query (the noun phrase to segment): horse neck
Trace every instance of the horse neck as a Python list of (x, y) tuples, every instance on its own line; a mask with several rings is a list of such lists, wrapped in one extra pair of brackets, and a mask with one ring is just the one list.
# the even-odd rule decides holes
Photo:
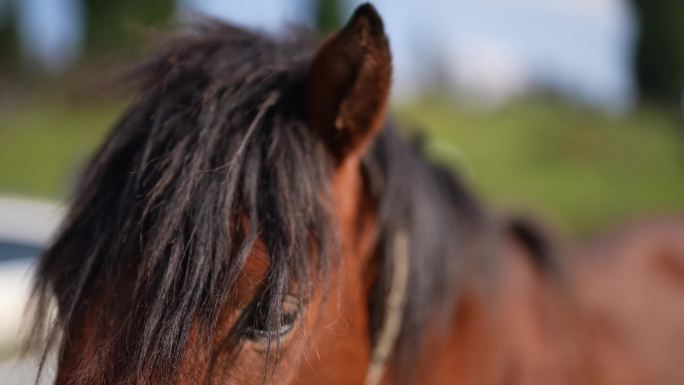
[[(420, 339), (420, 348), (412, 356), (418, 364), (417, 375), (419, 382), (440, 384), (501, 383), (505, 375), (507, 355), (533, 345), (547, 347), (538, 334), (526, 332), (543, 329), (532, 316), (541, 312), (553, 318), (552, 323), (560, 325), (572, 319), (562, 307), (562, 295), (555, 284), (555, 258), (543, 233), (530, 224), (517, 220), (496, 221), (486, 214), (477, 201), (452, 173), (428, 161), (419, 151), (405, 143), (391, 127), (379, 139), (366, 168), (371, 191), (379, 191), (379, 222), (385, 239), (395, 239), (396, 235), (405, 232), (408, 237), (410, 279), (407, 287), (406, 306), (397, 354), (401, 363), (402, 347), (411, 346), (412, 339)], [(393, 264), (392, 242), (387, 242), (385, 252), (385, 265)], [(416, 325), (423, 330), (410, 329)], [(371, 176), (375, 172), (383, 178)]]

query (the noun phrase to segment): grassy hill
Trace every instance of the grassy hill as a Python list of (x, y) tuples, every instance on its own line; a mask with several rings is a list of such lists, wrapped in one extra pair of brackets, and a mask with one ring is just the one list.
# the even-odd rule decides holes
[(623, 117), (610, 117), (582, 108), (541, 101), (530, 101), (510, 106), (492, 114), (477, 115), (434, 101), (410, 106), (402, 110), (401, 117), (414, 121), (425, 130), (431, 140), (428, 145), (430, 153), (440, 160), (459, 169), (483, 197), (497, 206), (529, 212), (574, 231), (585, 232), (608, 223), (654, 213), (684, 212), (684, 132), (660, 111), (644, 109)]

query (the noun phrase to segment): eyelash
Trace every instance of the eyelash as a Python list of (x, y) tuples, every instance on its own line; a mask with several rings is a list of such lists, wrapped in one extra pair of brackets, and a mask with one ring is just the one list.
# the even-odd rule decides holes
[(293, 330), (296, 323), (300, 317), (300, 306), (296, 305), (297, 301), (289, 295), (284, 302), (283, 306), (290, 306), (289, 310), (284, 309), (278, 326), (279, 330), (269, 330), (267, 317), (259, 307), (256, 302), (246, 310), (240, 331), (241, 337), (253, 341), (261, 342), (267, 340), (275, 339), (284, 337)]
[(288, 334), (294, 327), (295, 322), (297, 321), (299, 317), (298, 312), (285, 313), (281, 318), (279, 329), (274, 331), (268, 330), (264, 320), (255, 320), (252, 315), (249, 319), (253, 321), (247, 321), (247, 326), (244, 328), (242, 333), (244, 337), (254, 341), (259, 340), (267, 340), (275, 338), (280, 338)]

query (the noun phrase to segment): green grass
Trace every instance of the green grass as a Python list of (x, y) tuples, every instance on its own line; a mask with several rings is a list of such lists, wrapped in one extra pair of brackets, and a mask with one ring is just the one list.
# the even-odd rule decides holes
[(434, 157), (459, 169), (486, 201), (498, 207), (528, 212), (573, 231), (583, 233), (609, 223), (650, 214), (684, 212), (684, 135), (661, 111), (643, 110), (624, 117), (608, 117), (589, 110), (541, 101), (521, 103), (487, 115), (468, 113), (440, 101), (415, 104), (402, 110), (403, 121), (414, 121), (433, 139), (427, 144)]
[(52, 198), (63, 198), (69, 194), (73, 180), (77, 175), (83, 163), (102, 140), (107, 130), (121, 110), (121, 106), (96, 104), (77, 106), (63, 101), (57, 102), (47, 102), (43, 100), (37, 100), (26, 104), (22, 104), (8, 111), (0, 111), (0, 192)]
[[(490, 206), (528, 211), (576, 232), (586, 232), (609, 222), (655, 212), (684, 212), (684, 138), (664, 114), (656, 110), (643, 110), (624, 117), (609, 117), (587, 110), (539, 100), (522, 102), (491, 114), (477, 114), (458, 108), (443, 100), (430, 100), (398, 108), (398, 118), (406, 125), (419, 127), (428, 135), (427, 149), (432, 156), (458, 170)], [(100, 142), (122, 109), (118, 104), (73, 105), (67, 102), (37, 99), (0, 113), (0, 192), (61, 199), (68, 195), (73, 181), (83, 163)]]

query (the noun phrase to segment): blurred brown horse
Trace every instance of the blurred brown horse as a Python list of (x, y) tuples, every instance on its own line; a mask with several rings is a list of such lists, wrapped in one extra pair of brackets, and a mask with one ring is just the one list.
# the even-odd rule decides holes
[[(48, 348), (58, 348), (57, 384), (401, 384), (684, 384), (684, 249), (682, 223), (665, 221), (627, 228), (587, 248), (560, 251), (530, 226), (516, 220), (494, 220), (449, 171), (427, 162), (418, 150), (406, 144), (384, 118), (391, 80), (391, 56), (382, 21), (370, 4), (356, 10), (347, 25), (319, 47), (305, 35), (272, 38), (214, 21), (202, 21), (162, 45), (160, 52), (133, 72), (138, 95), (89, 164), (60, 234), (40, 261), (35, 286), (36, 338), (48, 337)], [(54, 303), (57, 316), (48, 317)]]

